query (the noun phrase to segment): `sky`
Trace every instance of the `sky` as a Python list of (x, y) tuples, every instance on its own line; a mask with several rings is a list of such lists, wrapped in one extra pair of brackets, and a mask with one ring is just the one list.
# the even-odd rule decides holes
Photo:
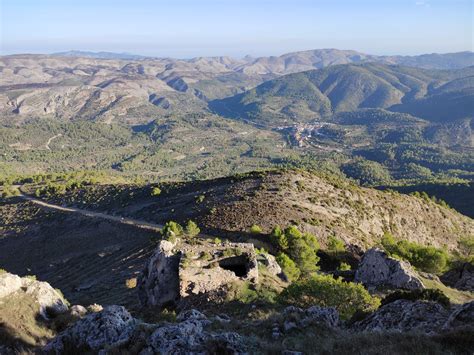
[(441, 53), (473, 50), (473, 0), (0, 0), (0, 53), (4, 55), (18, 53), (48, 53), (72, 50), (123, 52), (152, 56), (186, 58), (200, 56), (228, 55), (233, 57), (278, 55), (293, 51), (324, 48), (353, 49), (371, 54), (388, 55), (398, 54), (411, 55), (436, 52)]

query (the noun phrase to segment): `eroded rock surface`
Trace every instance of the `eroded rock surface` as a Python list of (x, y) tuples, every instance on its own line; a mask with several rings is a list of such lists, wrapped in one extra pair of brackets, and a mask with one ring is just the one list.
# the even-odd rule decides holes
[(450, 315), (443, 327), (443, 329), (452, 329), (457, 327), (468, 326), (474, 326), (474, 301), (469, 302), (456, 307), (456, 308)]
[(387, 286), (387, 287), (408, 289), (412, 290), (425, 288), (422, 282), (418, 277), (416, 273), (408, 262), (391, 258), (383, 251), (376, 248), (371, 248), (364, 255), (355, 274), (355, 282), (363, 283), (365, 286), (370, 287)]
[(142, 352), (142, 354), (219, 354), (242, 354), (246, 353), (246, 347), (242, 338), (239, 334), (232, 332), (218, 332), (216, 333), (205, 331), (204, 327), (210, 323), (205, 315), (195, 310), (191, 310), (181, 314), (178, 317), (179, 323), (166, 323), (155, 330), (147, 340), (147, 347)]
[(43, 349), (48, 353), (59, 354), (66, 353), (71, 350), (90, 351), (97, 351), (109, 347), (116, 347), (127, 343), (130, 339), (135, 329), (137, 322), (123, 306), (107, 306), (100, 312), (90, 314), (79, 320), (71, 327), (61, 333)]
[(441, 276), (441, 281), (447, 285), (451, 287), (456, 288), (462, 290), (470, 291), (474, 291), (474, 265), (469, 263), (465, 263), (451, 270), (450, 270)]
[(313, 306), (307, 309), (303, 309), (293, 306), (286, 307), (283, 312), (283, 315), (285, 319), (284, 327), (287, 331), (290, 327), (292, 322), (295, 326), (293, 327), (305, 327), (312, 324), (319, 323), (331, 328), (336, 328), (339, 324), (339, 315), (337, 310), (333, 307), (325, 307)]
[(155, 252), (147, 262), (145, 267), (138, 279), (138, 294), (141, 304), (145, 306), (164, 306), (175, 303), (179, 298), (179, 272), (180, 254), (174, 251), (175, 244), (165, 240), (160, 242)]
[(46, 282), (42, 282), (28, 277), (20, 277), (16, 275), (8, 273), (2, 273), (0, 276), (0, 306), (3, 302), (2, 299), (9, 297), (13, 297), (20, 301), (23, 298), (28, 297), (28, 302), (32, 302), (38, 306), (40, 315), (45, 319), (49, 318), (48, 314), (57, 315), (68, 311), (68, 307), (67, 302), (61, 294)]
[(435, 302), (401, 300), (397, 300), (383, 306), (364, 320), (355, 323), (352, 328), (358, 331), (397, 331), (404, 332), (417, 331), (427, 333), (432, 333), (441, 329), (449, 317), (449, 311), (439, 304)]

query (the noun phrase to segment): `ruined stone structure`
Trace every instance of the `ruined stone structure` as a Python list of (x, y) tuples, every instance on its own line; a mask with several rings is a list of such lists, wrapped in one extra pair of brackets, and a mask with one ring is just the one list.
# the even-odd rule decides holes
[(232, 283), (245, 282), (258, 283), (258, 273), (257, 256), (253, 244), (247, 243), (229, 243), (211, 244), (207, 243), (193, 245), (176, 243), (174, 244), (168, 241), (161, 241), (157, 249), (147, 263), (145, 268), (138, 279), (138, 286), (139, 298), (143, 306), (154, 306), (163, 307), (177, 305), (182, 299), (219, 290)]

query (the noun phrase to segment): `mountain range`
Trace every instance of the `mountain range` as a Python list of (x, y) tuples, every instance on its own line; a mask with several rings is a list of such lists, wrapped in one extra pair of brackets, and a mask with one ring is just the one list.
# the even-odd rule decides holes
[(343, 64), (374, 62), (407, 65), (423, 68), (450, 69), (474, 65), (474, 53), (466, 52), (447, 54), (430, 54), (410, 57), (398, 56), (374, 56), (352, 51), (325, 49), (291, 53), (276, 57), (269, 57), (236, 59), (228, 57), (201, 57), (190, 59), (150, 58), (104, 52), (95, 53), (75, 51), (59, 53), (52, 55), (16, 55), (0, 57), (0, 112), (3, 120), (16, 121), (34, 117), (54, 117), (64, 119), (85, 119), (109, 122), (113, 120), (131, 123), (138, 123), (150, 120), (157, 115), (206, 111), (208, 102), (242, 93), (268, 80), (293, 73)]

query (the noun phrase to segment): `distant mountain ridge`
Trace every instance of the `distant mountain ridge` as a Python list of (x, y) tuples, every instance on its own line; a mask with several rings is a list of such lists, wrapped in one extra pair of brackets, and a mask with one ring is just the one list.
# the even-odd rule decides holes
[[(285, 75), (340, 65), (366, 64), (371, 61), (383, 64), (401, 64), (441, 69), (462, 67), (474, 64), (474, 53), (431, 54), (409, 57), (395, 56), (387, 57), (368, 55), (357, 51), (330, 49), (321, 49), (290, 53), (277, 57), (268, 57), (236, 59), (224, 56), (210, 57), (198, 57), (190, 59), (152, 58), (123, 53), (70, 51), (48, 55), (13, 55), (0, 57), (0, 111), (3, 120), (21, 121), (36, 117), (55, 117), (63, 120), (76, 119), (92, 119), (110, 123), (112, 120), (133, 123), (149, 122), (157, 115), (207, 111), (209, 101), (235, 96), (268, 81)], [(469, 79), (460, 78), (450, 86), (469, 85)], [(452, 97), (452, 101), (467, 100), (462, 97), (456, 97), (452, 87), (446, 89)], [(411, 108), (408, 112), (417, 112), (424, 105), (420, 104), (417, 108)], [(426, 100), (425, 106), (432, 104)]]
[[(256, 57), (246, 56), (240, 59), (228, 56), (201, 56), (188, 59), (178, 58), (170, 58), (171, 60), (192, 62), (203, 61), (211, 62), (218, 61), (241, 72), (262, 74), (277, 73), (287, 74), (293, 72), (322, 68), (330, 65), (356, 63), (374, 61), (389, 64), (395, 64), (418, 67), (429, 69), (455, 69), (474, 65), (474, 52), (467, 51), (450, 53), (433, 53), (417, 55), (373, 55), (351, 50), (342, 50), (330, 48), (290, 52), (277, 56), (268, 56)], [(76, 50), (52, 53), (51, 56), (80, 57), (102, 59), (136, 60), (143, 59), (160, 58), (155, 56), (139, 55), (125, 52), (121, 53), (101, 51), (97, 52)]]
[(86, 58), (107, 59), (112, 59), (133, 60), (137, 60), (141, 59), (148, 58), (147, 56), (138, 55), (124, 52), (124, 53), (107, 52), (103, 51), (97, 52), (89, 51), (71, 50), (69, 51), (52, 53), (51, 56), (66, 57), (82, 57)]
[(474, 67), (454, 70), (431, 70), (395, 65), (389, 65), (378, 63), (364, 63), (329, 66), (319, 70), (312, 70), (283, 76), (266, 82), (244, 93), (228, 98), (211, 102), (210, 106), (217, 113), (237, 118), (242, 118), (274, 125), (281, 125), (287, 122), (303, 122), (320, 118), (327, 118), (339, 112), (349, 112), (365, 108), (380, 108), (395, 112), (407, 113), (431, 121), (447, 123), (461, 119), (472, 118), (474, 114)]

